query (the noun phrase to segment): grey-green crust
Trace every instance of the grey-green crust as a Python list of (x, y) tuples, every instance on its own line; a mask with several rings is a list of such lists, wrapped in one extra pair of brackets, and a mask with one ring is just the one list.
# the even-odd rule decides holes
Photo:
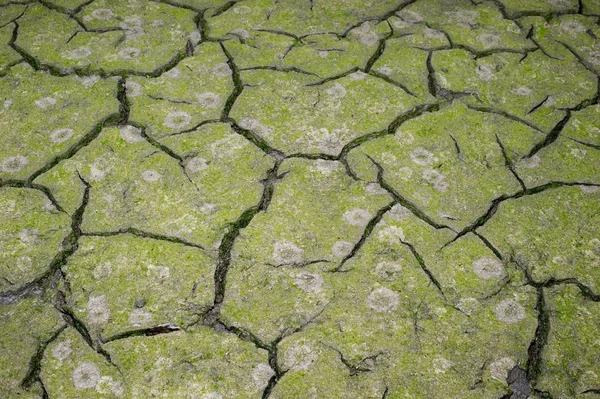
[(600, 343), (600, 0), (0, 0), (0, 399), (138, 399), (145, 398), (220, 399), (588, 399), (600, 397)]

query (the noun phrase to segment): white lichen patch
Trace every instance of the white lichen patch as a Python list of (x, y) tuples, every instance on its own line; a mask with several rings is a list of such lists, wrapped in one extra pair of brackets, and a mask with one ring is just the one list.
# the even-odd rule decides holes
[(61, 342), (54, 347), (52, 351), (52, 356), (57, 359), (57, 360), (62, 361), (66, 360), (72, 352), (72, 343), (70, 340), (66, 340)]
[(423, 148), (419, 147), (410, 153), (410, 157), (413, 162), (419, 165), (424, 166), (430, 165), (438, 161), (434, 154), (427, 150)]
[(485, 47), (488, 48), (497, 47), (501, 45), (501, 39), (498, 35), (486, 33), (477, 36), (477, 40)]
[(304, 291), (308, 293), (312, 293), (319, 292), (323, 285), (324, 281), (322, 276), (318, 274), (314, 273), (302, 272), (294, 276), (294, 281), (295, 285)]
[(405, 236), (402, 228), (395, 226), (387, 226), (381, 230), (378, 234), (378, 240), (391, 244), (398, 243), (405, 241)]
[(2, 162), (2, 171), (6, 173), (16, 173), (20, 171), (27, 165), (27, 158), (21, 155), (16, 155), (11, 157), (5, 158)]
[(92, 10), (91, 15), (92, 17), (99, 20), (109, 20), (114, 17), (114, 12), (110, 9), (97, 9), (93, 11)]
[(168, 266), (164, 266), (148, 265), (148, 267), (147, 276), (162, 280), (165, 279), (169, 278), (171, 274), (170, 272), (170, 268)]
[(398, 278), (402, 269), (402, 267), (399, 263), (390, 261), (384, 261), (378, 262), (375, 266), (375, 272), (381, 279), (386, 280), (392, 280)]
[(560, 24), (560, 28), (563, 32), (572, 33), (581, 33), (586, 31), (587, 29), (583, 24), (576, 20), (565, 20)]
[(494, 309), (494, 312), (498, 320), (508, 323), (515, 323), (521, 321), (525, 316), (525, 310), (521, 304), (517, 300), (513, 299), (502, 300)]
[(64, 142), (68, 140), (74, 136), (75, 132), (73, 129), (69, 128), (59, 128), (61, 129), (56, 129), (51, 132), (50, 135), (50, 141), (53, 143), (60, 143)]
[(219, 77), (227, 77), (232, 75), (232, 71), (227, 63), (219, 63), (213, 67), (212, 70), (212, 74)]
[(412, 213), (409, 209), (399, 204), (395, 204), (386, 215), (393, 220), (400, 221), (404, 220), (409, 217)]
[(341, 165), (339, 164), (340, 163), (335, 161), (321, 160), (320, 159), (315, 162), (315, 169), (320, 173), (324, 175), (329, 175), (339, 169)]
[(222, 101), (220, 96), (217, 94), (213, 92), (204, 92), (206, 93), (199, 94), (197, 97), (199, 103), (203, 108), (212, 109), (218, 108), (221, 104)]
[(74, 385), (76, 389), (86, 389), (95, 388), (99, 381), (101, 376), (99, 367), (92, 363), (86, 362), (81, 364), (72, 372), (72, 380)]
[(123, 384), (119, 381), (115, 381), (111, 376), (102, 376), (99, 380), (96, 386), (96, 391), (101, 394), (108, 395), (113, 395), (117, 397), (121, 397), (124, 395), (125, 391)]
[(39, 234), (38, 229), (34, 228), (27, 228), (20, 231), (19, 232), (19, 239), (22, 243), (27, 244), (34, 244), (38, 240), (38, 236)]
[(516, 88), (511, 92), (517, 95), (527, 97), (531, 95), (532, 93), (532, 89), (524, 86), (521, 86)]
[(359, 208), (355, 208), (344, 213), (343, 218), (345, 222), (353, 226), (361, 227), (365, 227), (369, 222), (372, 218), (372, 215), (368, 211)]
[(509, 357), (505, 357), (497, 360), (490, 364), (489, 370), (490, 370), (491, 377), (495, 379), (503, 382), (507, 381), (508, 374), (511, 369), (516, 365), (516, 361)]
[(131, 47), (127, 47), (122, 49), (118, 52), (119, 57), (126, 60), (138, 58), (141, 54), (141, 50), (139, 48)]
[(178, 129), (182, 128), (186, 126), (190, 123), (192, 118), (187, 112), (183, 111), (172, 111), (167, 114), (164, 121), (163, 125), (168, 128), (174, 129)]
[(302, 262), (303, 258), (303, 250), (297, 246), (289, 242), (277, 242), (274, 246), (273, 255), (273, 259), (276, 265), (287, 264), (294, 264)]
[(119, 128), (120, 133), (120, 137), (125, 141), (132, 144), (137, 143), (144, 141), (144, 139), (141, 134), (142, 130), (134, 126), (127, 125)]
[(397, 308), (399, 301), (399, 296), (396, 292), (384, 287), (374, 289), (368, 296), (367, 299), (367, 303), (370, 308), (375, 311), (381, 313), (388, 313), (393, 312)]
[(345, 97), (347, 93), (345, 87), (338, 83), (337, 83), (325, 90), (326, 94), (331, 97), (333, 98), (340, 99)]
[(89, 299), (87, 305), (87, 312), (88, 310), (87, 320), (92, 324), (100, 324), (105, 323), (109, 320), (110, 314), (109, 304), (107, 299), (105, 295), (101, 295), (96, 297), (92, 296)]
[(143, 172), (142, 172), (141, 176), (144, 181), (149, 182), (155, 182), (161, 178), (162, 176), (160, 173), (155, 170), (147, 170)]
[(481, 81), (488, 82), (492, 80), (494, 76), (494, 72), (492, 68), (486, 65), (480, 65), (476, 67), (475, 71), (477, 75)]
[(125, 88), (126, 88), (126, 92), (128, 97), (136, 97), (142, 94), (143, 90), (143, 88), (139, 83), (132, 81), (126, 81)]
[(180, 77), (181, 73), (181, 71), (179, 68), (175, 67), (163, 73), (162, 76), (168, 78), (172, 79), (176, 79)]
[(349, 254), (351, 251), (354, 245), (351, 243), (347, 241), (338, 241), (336, 242), (335, 242), (332, 248), (332, 254), (337, 257), (343, 257)]
[(518, 164), (523, 167), (528, 169), (532, 169), (538, 167), (540, 164), (541, 160), (539, 156), (537, 155), (533, 155), (533, 156), (521, 159)]
[(45, 110), (57, 104), (57, 100), (51, 96), (47, 96), (34, 101), (35, 106), (42, 110)]
[(488, 279), (497, 278), (501, 277), (504, 273), (503, 265), (501, 261), (495, 258), (488, 257), (484, 257), (478, 259), (473, 262), (473, 270), (480, 278), (484, 279)]
[(74, 59), (83, 59), (88, 57), (92, 54), (92, 50), (88, 47), (84, 46), (72, 50), (69, 54), (69, 58)]
[(143, 309), (136, 308), (131, 311), (129, 318), (129, 322), (131, 326), (135, 327), (148, 326), (152, 321), (152, 314), (147, 311)]
[(293, 371), (306, 370), (317, 360), (318, 356), (316, 352), (309, 345), (305, 344), (297, 346), (293, 346), (286, 350), (284, 354), (284, 364), (286, 368)]
[(262, 363), (256, 366), (252, 371), (252, 380), (256, 388), (260, 389), (260, 390), (264, 389), (267, 385), (272, 376), (275, 374), (272, 368), (268, 364)]
[(436, 374), (442, 374), (444, 373), (453, 366), (453, 362), (444, 358), (438, 357), (433, 360), (433, 369)]
[(185, 163), (185, 170), (191, 173), (196, 173), (204, 170), (208, 168), (208, 161), (205, 159), (201, 157), (196, 157), (188, 159)]
[(474, 313), (479, 307), (479, 301), (475, 298), (461, 298), (457, 304), (456, 305), (457, 308), (464, 313), (468, 315), (470, 315)]

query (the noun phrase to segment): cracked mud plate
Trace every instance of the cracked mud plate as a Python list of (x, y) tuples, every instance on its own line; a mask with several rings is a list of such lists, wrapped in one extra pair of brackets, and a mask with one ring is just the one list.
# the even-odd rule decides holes
[(491, 399), (600, 398), (600, 49), (600, 0), (38, 0), (0, 0), (0, 399), (147, 398), (224, 399), (456, 398)]

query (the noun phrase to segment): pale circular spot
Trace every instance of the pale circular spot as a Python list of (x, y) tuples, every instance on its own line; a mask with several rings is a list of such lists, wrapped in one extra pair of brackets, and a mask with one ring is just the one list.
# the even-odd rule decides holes
[(8, 157), (4, 159), (2, 163), (1, 170), (6, 173), (15, 173), (21, 171), (28, 163), (27, 159), (22, 156), (11, 156), (13, 157)]
[(423, 17), (421, 15), (414, 11), (404, 9), (397, 13), (397, 15), (403, 20), (410, 23), (416, 23), (421, 22), (423, 21)]
[(475, 298), (461, 298), (456, 307), (463, 312), (468, 315), (471, 315), (479, 306), (479, 301)]
[(164, 127), (176, 129), (184, 127), (190, 123), (192, 118), (187, 112), (183, 111), (173, 111), (168, 113), (163, 123)]
[(315, 167), (317, 171), (324, 175), (329, 175), (338, 169), (339, 169), (340, 166), (338, 162), (334, 161), (322, 160), (320, 159), (315, 162)]
[(580, 185), (579, 187), (582, 192), (586, 194), (588, 194), (595, 193), (600, 191), (600, 186), (590, 186)]
[(379, 36), (374, 32), (367, 32), (369, 33), (362, 34), (359, 36), (359, 40), (363, 45), (371, 47), (371, 46), (375, 46), (379, 41)]
[(346, 77), (354, 81), (358, 81), (363, 80), (369, 75), (361, 71), (357, 71), (357, 72), (352, 73)]
[(3, 104), (3, 108), (5, 109), (9, 109), (12, 106), (13, 102), (12, 100), (5, 100)]
[(73, 59), (81, 59), (86, 58), (92, 54), (92, 52), (90, 48), (83, 46), (85, 47), (80, 47), (73, 50), (69, 53), (70, 58)]
[(59, 344), (55, 346), (52, 352), (53, 357), (59, 360), (59, 361), (63, 361), (68, 358), (72, 351), (71, 344), (72, 344), (70, 340), (65, 341), (59, 343)]
[(114, 12), (110, 9), (98, 9), (91, 12), (91, 16), (96, 19), (104, 20), (108, 20), (114, 17)]
[(148, 269), (146, 275), (149, 277), (158, 279), (162, 280), (166, 279), (170, 277), (170, 271), (169, 267), (165, 266), (162, 266), (148, 265)]
[(136, 97), (142, 94), (143, 90), (143, 88), (139, 83), (131, 81), (126, 81), (125, 87), (126, 89), (126, 93), (128, 97)]
[(405, 219), (411, 215), (412, 213), (409, 209), (399, 204), (395, 204), (388, 213), (387, 215), (392, 219), (397, 221), (401, 221)]
[(204, 214), (212, 214), (216, 213), (219, 209), (218, 205), (211, 203), (204, 203), (199, 207), (199, 211)]
[(105, 262), (95, 267), (93, 271), (93, 275), (96, 280), (102, 280), (108, 278), (112, 273), (112, 266), (111, 262)]
[(521, 320), (525, 317), (525, 310), (521, 304), (517, 301), (513, 299), (502, 300), (494, 309), (494, 312), (497, 318), (501, 321), (508, 323), (513, 323), (517, 322)]
[(491, 81), (493, 78), (493, 69), (490, 67), (486, 65), (480, 65), (478, 66), (477, 66), (475, 71), (481, 81)]
[(366, 184), (365, 189), (367, 193), (374, 194), (387, 194), (387, 191), (381, 187), (379, 183), (375, 182), (370, 182)]
[(435, 169), (425, 169), (422, 174), (422, 177), (428, 182), (433, 184), (437, 182), (442, 182), (445, 178), (445, 176)]
[(395, 262), (387, 261), (383, 261), (376, 264), (375, 269), (376, 274), (381, 278), (385, 280), (389, 280), (397, 278), (400, 273), (402, 268), (400, 264)]
[(395, 226), (387, 226), (379, 232), (378, 237), (380, 241), (384, 241), (389, 243), (393, 243), (404, 242), (405, 238), (402, 228)]
[(145, 309), (136, 308), (131, 311), (129, 318), (129, 324), (135, 327), (139, 327), (149, 325), (152, 321), (152, 314), (144, 310)]
[(321, 138), (318, 142), (319, 149), (324, 152), (336, 154), (340, 152), (343, 148), (344, 144), (339, 137), (333, 134), (327, 134)]
[(220, 63), (218, 64), (212, 68), (212, 74), (216, 76), (223, 77), (231, 76), (232, 72), (228, 64), (226, 63)]
[(423, 148), (419, 147), (414, 150), (410, 153), (410, 157), (413, 162), (419, 165), (423, 166), (433, 164), (439, 160), (429, 151)]
[(362, 227), (366, 226), (372, 218), (372, 215), (368, 211), (359, 208), (355, 208), (344, 213), (343, 218), (345, 222), (353, 226)]
[(221, 104), (221, 97), (217, 94), (213, 92), (207, 92), (200, 94), (197, 96), (199, 104), (204, 108), (213, 109), (218, 108)]
[(293, 264), (302, 262), (303, 256), (303, 250), (295, 245), (291, 243), (287, 242), (278, 242), (274, 244), (273, 259), (277, 265), (284, 264)]
[(399, 178), (405, 181), (409, 181), (412, 176), (413, 172), (411, 168), (407, 167), (402, 167), (397, 170), (397, 174)]
[(160, 19), (156, 19), (156, 20), (151, 21), (149, 25), (153, 27), (161, 27), (165, 26), (165, 22), (164, 21)]
[(347, 241), (336, 241), (332, 247), (332, 253), (334, 256), (341, 257), (347, 256), (351, 251), (354, 246), (353, 244)]
[(28, 244), (32, 244), (36, 242), (39, 234), (38, 229), (34, 228), (25, 228), (27, 229), (22, 229), (19, 233), (19, 238), (22, 243)]
[(199, 157), (195, 157), (190, 159), (185, 163), (185, 167), (188, 172), (194, 173), (199, 172), (208, 168), (208, 163), (206, 159)]
[(326, 92), (330, 97), (337, 98), (342, 98), (346, 96), (346, 89), (340, 84), (334, 84), (333, 86), (327, 89), (326, 88)]
[(173, 79), (179, 78), (181, 74), (181, 70), (179, 68), (175, 67), (170, 70), (162, 74), (163, 77), (165, 77)]
[(231, 34), (238, 37), (242, 40), (248, 40), (250, 37), (250, 35), (248, 31), (244, 29), (240, 28), (238, 28), (230, 31), (229, 34)]
[(118, 53), (119, 56), (124, 59), (133, 59), (139, 57), (141, 54), (141, 50), (137, 48), (131, 47), (128, 47), (121, 49)]
[(121, 138), (125, 141), (129, 143), (138, 143), (144, 141), (144, 139), (141, 134), (141, 129), (131, 125), (127, 125), (119, 128)]
[(76, 368), (72, 374), (72, 379), (76, 389), (82, 389), (95, 388), (101, 376), (99, 368), (95, 364), (85, 362), (87, 363), (82, 363)]
[(294, 276), (295, 283), (299, 288), (308, 293), (312, 293), (320, 291), (323, 284), (323, 278), (319, 274), (313, 273), (302, 272)]
[(308, 369), (313, 362), (317, 360), (317, 355), (311, 347), (307, 345), (301, 345), (299, 346), (294, 346), (290, 348), (285, 352), (284, 357), (284, 362), (285, 366), (291, 370), (295, 371)]
[(96, 386), (96, 391), (102, 394), (112, 394), (118, 397), (122, 397), (124, 394), (124, 388), (121, 382), (112, 380), (114, 379), (110, 376), (102, 376)]
[(521, 86), (511, 91), (515, 94), (526, 97), (531, 95), (533, 90), (527, 87)]
[(508, 376), (508, 372), (515, 367), (516, 363), (513, 359), (506, 357), (497, 360), (490, 364), (490, 371), (491, 377), (502, 382), (506, 382)]
[(158, 180), (163, 176), (155, 170), (145, 170), (141, 175), (142, 179), (148, 182), (154, 182)]
[(394, 311), (397, 307), (399, 301), (399, 297), (397, 293), (387, 288), (381, 287), (383, 288), (378, 288), (372, 291), (367, 298), (367, 302), (369, 307), (373, 310), (380, 313), (388, 313)]
[(100, 76), (96, 75), (91, 75), (93, 76), (76, 77), (77, 80), (81, 82), (82, 85), (86, 88), (90, 88), (94, 86), (101, 78)]
[(223, 399), (223, 396), (220, 394), (216, 392), (210, 392), (212, 393), (208, 393), (202, 396), (200, 399)]
[(379, 67), (377, 71), (382, 74), (388, 76), (393, 73), (393, 69), (392, 68), (387, 66)]
[(105, 295), (95, 297), (90, 297), (87, 304), (88, 315), (87, 318), (90, 323), (95, 324), (99, 324), (107, 322), (109, 320), (110, 312), (109, 308), (108, 301)]
[(536, 155), (533, 155), (533, 156), (521, 159), (518, 163), (523, 167), (528, 169), (532, 169), (538, 167), (541, 161), (540, 157)]
[(317, 56), (321, 58), (327, 58), (329, 55), (329, 51), (322, 50), (317, 52)]
[(261, 390), (265, 388), (273, 375), (275, 374), (272, 368), (268, 364), (262, 363), (256, 366), (252, 371), (252, 379), (255, 387)]
[(492, 34), (485, 33), (478, 36), (477, 35), (477, 40), (486, 47), (493, 47), (498, 46), (501, 44), (501, 40), (499, 36)]
[(40, 109), (44, 110), (49, 108), (53, 106), (57, 103), (56, 99), (50, 96), (48, 96), (37, 100), (34, 102), (36, 106)]
[(572, 33), (581, 33), (586, 31), (587, 30), (585, 26), (578, 21), (574, 20), (566, 20), (561, 23), (560, 28), (563, 32)]
[(200, 32), (196, 31), (193, 31), (189, 36), (189, 40), (191, 41), (192, 45), (196, 46), (202, 40), (202, 36)]
[(54, 130), (50, 134), (50, 141), (54, 143), (61, 143), (68, 140), (74, 136), (75, 132), (73, 129), (67, 128), (62, 128)]
[(450, 368), (454, 365), (453, 364), (452, 362), (446, 359), (442, 358), (437, 358), (433, 360), (433, 368), (435, 373), (437, 374), (444, 373)]
[(488, 257), (484, 257), (473, 261), (473, 267), (474, 271), (480, 278), (485, 279), (497, 278), (501, 277), (504, 273), (503, 265), (501, 261), (495, 258)]
[(444, 33), (434, 29), (426, 28), (424, 31), (425, 36), (435, 39), (444, 39), (445, 37)]
[(577, 148), (572, 148), (571, 151), (571, 155), (579, 159), (584, 159), (587, 153), (587, 151), (583, 149)]

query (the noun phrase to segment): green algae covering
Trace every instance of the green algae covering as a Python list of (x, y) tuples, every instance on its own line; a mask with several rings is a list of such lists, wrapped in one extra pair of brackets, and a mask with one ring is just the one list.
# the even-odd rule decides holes
[(588, 399), (600, 397), (600, 0), (125, 0), (0, 0), (0, 399), (151, 398), (218, 399), (326, 399), (359, 398)]

